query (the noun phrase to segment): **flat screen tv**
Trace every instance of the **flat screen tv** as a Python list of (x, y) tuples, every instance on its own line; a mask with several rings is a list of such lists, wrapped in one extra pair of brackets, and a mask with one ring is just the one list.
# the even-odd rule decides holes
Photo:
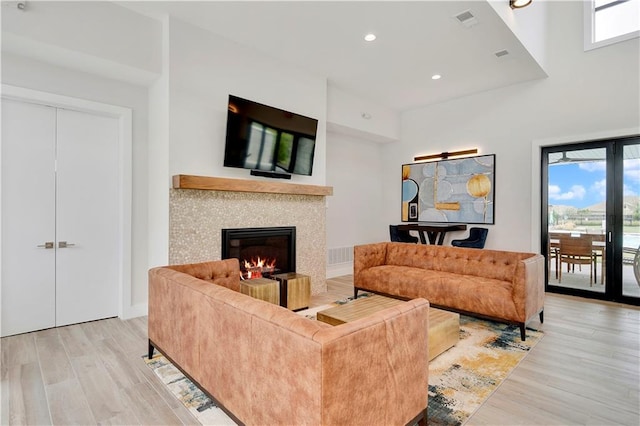
[[(318, 120), (235, 96), (229, 95), (224, 162), (224, 166), (251, 169), (252, 174), (274, 177), (290, 177), (290, 174), (308, 175), (312, 174)], [(255, 171), (266, 173), (252, 173)]]

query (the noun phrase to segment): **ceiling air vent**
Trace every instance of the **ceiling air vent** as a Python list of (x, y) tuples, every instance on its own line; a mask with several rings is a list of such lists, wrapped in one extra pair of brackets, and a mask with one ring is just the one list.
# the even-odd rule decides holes
[(470, 10), (466, 10), (455, 15), (454, 17), (463, 25), (468, 28), (478, 23), (477, 19), (476, 18), (472, 13)]
[(494, 53), (496, 57), (500, 58), (501, 57), (509, 55), (509, 52), (505, 49), (498, 51)]

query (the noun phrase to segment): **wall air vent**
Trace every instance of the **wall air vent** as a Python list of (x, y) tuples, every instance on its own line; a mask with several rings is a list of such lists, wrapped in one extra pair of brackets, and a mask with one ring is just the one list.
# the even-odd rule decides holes
[(505, 49), (498, 51), (494, 53), (496, 57), (500, 58), (501, 57), (509, 55), (509, 52)]
[(464, 26), (468, 28), (478, 23), (477, 19), (476, 18), (470, 10), (466, 10), (455, 15), (454, 17)]

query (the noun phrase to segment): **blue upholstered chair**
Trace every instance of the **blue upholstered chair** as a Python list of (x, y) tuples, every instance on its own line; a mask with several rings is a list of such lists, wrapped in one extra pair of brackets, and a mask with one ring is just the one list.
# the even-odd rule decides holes
[(482, 249), (484, 247), (488, 233), (488, 229), (476, 227), (472, 227), (469, 231), (469, 236), (465, 239), (452, 240), (451, 242), (452, 246), (459, 247), (473, 248), (477, 248)]
[(393, 242), (419, 243), (419, 238), (414, 236), (410, 235), (409, 231), (403, 230), (399, 230), (396, 225), (389, 225), (390, 236), (390, 240)]

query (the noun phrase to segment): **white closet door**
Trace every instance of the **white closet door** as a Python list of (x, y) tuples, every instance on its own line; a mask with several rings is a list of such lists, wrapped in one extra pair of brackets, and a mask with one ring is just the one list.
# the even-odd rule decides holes
[(56, 311), (56, 325), (63, 325), (116, 316), (118, 312), (119, 248), (119, 213), (121, 209), (119, 201), (118, 138), (119, 126), (118, 119), (74, 111), (59, 109), (57, 124), (57, 199), (56, 232), (57, 236)]
[(120, 265), (120, 217), (119, 124), (118, 119), (22, 102), (2, 99), (2, 314), (1, 335), (5, 336), (58, 326), (116, 316), (118, 312)]
[(45, 243), (55, 243), (55, 174), (54, 169), (56, 110), (50, 107), (2, 99), (2, 259), (1, 263), (2, 271), (2, 316), (1, 336), (16, 334), (55, 326), (55, 248), (44, 248)]

